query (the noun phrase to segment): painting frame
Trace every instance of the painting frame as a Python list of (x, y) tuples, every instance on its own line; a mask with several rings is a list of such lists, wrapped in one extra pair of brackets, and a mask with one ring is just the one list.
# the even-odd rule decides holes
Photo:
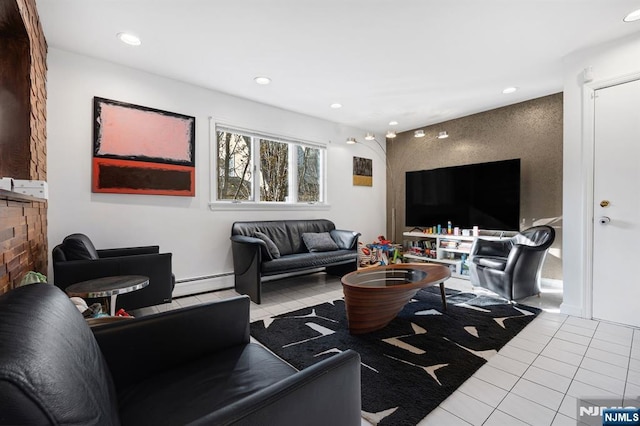
[(195, 117), (182, 114), (95, 96), (93, 100), (93, 135), (92, 192), (98, 193), (191, 196), (195, 196)]
[(372, 163), (372, 159), (353, 156), (353, 186), (365, 186), (372, 187), (372, 178), (373, 172)]

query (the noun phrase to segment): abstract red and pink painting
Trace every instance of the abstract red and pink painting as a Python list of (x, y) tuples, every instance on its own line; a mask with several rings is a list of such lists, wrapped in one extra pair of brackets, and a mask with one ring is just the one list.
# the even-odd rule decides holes
[(94, 97), (94, 138), (92, 192), (195, 196), (195, 117), (102, 98)]

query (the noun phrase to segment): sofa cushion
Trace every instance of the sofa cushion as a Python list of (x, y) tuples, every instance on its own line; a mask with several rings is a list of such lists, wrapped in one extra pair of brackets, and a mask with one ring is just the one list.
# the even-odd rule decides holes
[(261, 271), (263, 275), (271, 275), (286, 272), (326, 266), (332, 264), (353, 262), (357, 261), (357, 252), (352, 250), (334, 250), (336, 251), (305, 253), (300, 253), (283, 256), (278, 259), (267, 261), (262, 263)]
[(295, 369), (285, 363), (258, 344), (249, 344), (233, 347), (211, 355), (195, 362), (157, 374), (119, 393), (119, 402), (122, 425), (133, 425), (150, 424), (158, 425), (169, 424), (182, 425), (191, 423), (223, 407), (230, 405), (295, 373)]
[(303, 233), (302, 238), (306, 247), (309, 252), (321, 252), (339, 250), (337, 245), (328, 232), (323, 232), (321, 233)]
[(291, 239), (292, 253), (307, 253), (308, 251), (302, 237), (304, 233), (312, 233), (329, 232), (336, 228), (332, 221), (321, 219), (317, 219), (315, 220), (299, 220), (287, 221), (289, 234)]
[(266, 251), (264, 247), (262, 248), (263, 256), (266, 259), (270, 260), (279, 258), (281, 255), (279, 250), (275, 243), (265, 234), (261, 232), (255, 232), (254, 237), (258, 238), (265, 242), (266, 246)]
[(335, 229), (330, 232), (331, 237), (336, 243), (340, 249), (348, 249), (355, 250), (356, 246), (357, 240), (360, 235), (358, 232), (343, 230), (337, 230)]

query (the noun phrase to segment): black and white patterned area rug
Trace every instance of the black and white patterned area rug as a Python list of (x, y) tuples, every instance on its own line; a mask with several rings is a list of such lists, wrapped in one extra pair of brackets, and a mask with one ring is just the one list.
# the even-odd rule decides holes
[(394, 320), (384, 329), (364, 335), (351, 335), (348, 330), (344, 301), (340, 300), (305, 308), (251, 323), (251, 335), (297, 369), (302, 369), (336, 353), (349, 349), (359, 352), (361, 359), (362, 406), (363, 416), (373, 424), (384, 425), (416, 425), (452, 393), (493, 355), (541, 312), (533, 307), (508, 304), (504, 299), (447, 289), (448, 310), (444, 313), (438, 286), (419, 291)]

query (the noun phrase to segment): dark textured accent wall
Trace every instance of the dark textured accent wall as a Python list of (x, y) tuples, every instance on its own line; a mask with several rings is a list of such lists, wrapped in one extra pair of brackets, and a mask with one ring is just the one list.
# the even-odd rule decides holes
[[(387, 140), (387, 150), (391, 171), (388, 177), (388, 220), (387, 229), (391, 230), (391, 209), (395, 206), (396, 234), (409, 230), (405, 225), (405, 172), (517, 158), (521, 158), (521, 193), (520, 220), (522, 229), (537, 224), (549, 224), (556, 229), (556, 240), (549, 253), (542, 274), (544, 278), (562, 279), (562, 183), (563, 99), (562, 92), (524, 102), (425, 127), (426, 137), (414, 138), (413, 130), (398, 134), (396, 138)], [(445, 139), (436, 139), (439, 131), (448, 131), (449, 137)], [(402, 239), (401, 235), (396, 235), (395, 240)]]
[[(35, 0), (8, 0), (0, 3), (0, 175), (21, 179), (46, 180), (46, 62), (47, 46), (37, 12)], [(43, 273), (47, 273), (47, 203), (4, 194), (0, 198), (0, 294), (14, 288), (27, 271), (33, 270)]]

